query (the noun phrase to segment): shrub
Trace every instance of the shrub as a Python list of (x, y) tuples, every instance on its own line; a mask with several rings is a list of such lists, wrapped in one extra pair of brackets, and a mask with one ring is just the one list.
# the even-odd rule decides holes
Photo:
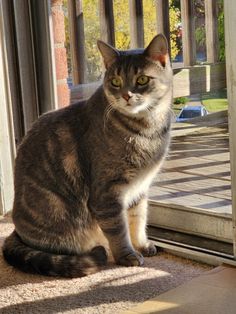
[(189, 99), (186, 97), (179, 97), (174, 99), (174, 104), (186, 104), (187, 103)]

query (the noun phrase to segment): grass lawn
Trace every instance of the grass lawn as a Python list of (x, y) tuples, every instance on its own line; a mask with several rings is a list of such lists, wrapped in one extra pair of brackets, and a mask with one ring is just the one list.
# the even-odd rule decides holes
[(209, 112), (214, 112), (223, 110), (227, 110), (228, 106), (227, 96), (227, 92), (226, 89), (221, 89), (223, 90), (220, 90), (213, 92), (206, 93), (201, 95), (200, 98), (203, 104)]
[(202, 100), (202, 104), (205, 106), (208, 112), (214, 112), (218, 111), (227, 110), (228, 108), (228, 103), (227, 99), (216, 99), (212, 98), (214, 99), (208, 99)]

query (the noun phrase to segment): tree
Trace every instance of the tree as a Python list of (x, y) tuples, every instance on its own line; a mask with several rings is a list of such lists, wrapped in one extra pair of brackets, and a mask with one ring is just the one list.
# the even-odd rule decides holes
[(170, 27), (170, 37), (171, 53), (171, 57), (173, 61), (178, 54), (180, 50), (180, 48), (178, 44), (179, 26), (181, 21), (180, 14), (180, 10), (179, 3), (174, 3), (174, 0), (170, 0), (169, 3), (170, 7), (169, 11)]
[(224, 15), (223, 0), (219, 0), (218, 5), (218, 25), (219, 43), (219, 60), (221, 61), (225, 61), (225, 42), (224, 25)]
[(115, 42), (116, 48), (120, 49), (125, 50), (130, 48), (130, 41), (129, 20), (129, 9), (128, 0), (114, 0), (113, 3), (114, 16), (115, 30)]
[(85, 44), (85, 52), (87, 68), (86, 79), (88, 82), (95, 81), (101, 78), (101, 70), (102, 66), (101, 57), (99, 52), (97, 48), (97, 41), (100, 37), (99, 13), (98, 0), (83, 0), (83, 12), (84, 22)]
[[(101, 57), (98, 51), (96, 43), (98, 38), (100, 38), (99, 13), (98, 9), (99, 5), (98, 0), (83, 0), (84, 34), (85, 32), (85, 50), (87, 70), (86, 76), (88, 81), (94, 81), (101, 78)], [(130, 48), (130, 31), (129, 8), (128, 0), (113, 0), (115, 28), (115, 40), (116, 48), (125, 50)], [(156, 28), (156, 11), (155, 0), (144, 0), (144, 24), (145, 44), (146, 46), (157, 33)], [(171, 54), (173, 59), (178, 54), (178, 48), (176, 44), (176, 33), (175, 35), (176, 26), (179, 22), (180, 16), (179, 9), (172, 6), (170, 8), (170, 21), (171, 43)], [(69, 38), (68, 19), (68, 15), (65, 13), (66, 37), (66, 46), (68, 54), (68, 68), (71, 69), (71, 60)], [(64, 0), (64, 8), (66, 13), (67, 7), (67, 1)], [(170, 0), (171, 4), (174, 0)]]
[[(219, 60), (224, 62), (225, 58), (225, 50), (224, 29), (224, 15), (223, 4), (223, 0), (214, 0), (217, 1), (218, 9), (217, 7), (218, 15), (218, 26), (219, 46)], [(195, 37), (196, 35), (196, 41), (200, 49), (205, 49), (206, 37), (205, 27), (205, 23), (203, 21), (202, 23), (198, 23), (196, 26)], [(195, 0), (195, 6), (196, 16), (200, 19), (204, 19), (205, 14), (204, 9), (204, 1), (202, 0)]]
[[(119, 49), (129, 49), (130, 45), (130, 40), (129, 9), (128, 0), (114, 0), (114, 9), (115, 29), (116, 47)], [(146, 46), (157, 33), (156, 12), (156, 0), (143, 0), (144, 25), (144, 41)], [(170, 13), (169, 11), (170, 19), (170, 28), (171, 50), (171, 55), (173, 60), (179, 52), (179, 48), (177, 47), (176, 40), (177, 36), (176, 32), (177, 26), (180, 22), (180, 12), (179, 8), (172, 5), (173, 0), (170, 0)]]

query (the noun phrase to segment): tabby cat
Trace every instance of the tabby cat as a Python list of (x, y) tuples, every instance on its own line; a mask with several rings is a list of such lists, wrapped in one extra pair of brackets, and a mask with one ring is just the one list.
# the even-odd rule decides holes
[(6, 261), (22, 271), (52, 276), (79, 277), (93, 273), (106, 264), (109, 250), (117, 264), (128, 266), (142, 265), (144, 261), (143, 256), (152, 256), (156, 254), (156, 248), (147, 238), (146, 232), (147, 210), (147, 194), (149, 186), (159, 169), (168, 150), (170, 135), (172, 91), (172, 72), (168, 55), (167, 41), (163, 35), (159, 34), (151, 42), (145, 50), (136, 50), (120, 51), (99, 40), (98, 47), (102, 55), (106, 69), (103, 84), (88, 100), (42, 115), (33, 126), (24, 139), (18, 150), (15, 166), (15, 196), (12, 216), (16, 228), (4, 243), (3, 252)]

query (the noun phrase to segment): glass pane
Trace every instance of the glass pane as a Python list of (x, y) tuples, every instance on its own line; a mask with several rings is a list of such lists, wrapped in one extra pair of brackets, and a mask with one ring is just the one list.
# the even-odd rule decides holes
[[(175, 69), (177, 63), (181, 65), (182, 47), (178, 45), (179, 51), (174, 63), (174, 95), (183, 95), (183, 97), (175, 97), (173, 107), (174, 114), (173, 118), (171, 147), (167, 158), (163, 165), (163, 169), (156, 179), (150, 191), (150, 200), (157, 204), (152, 206), (151, 215), (151, 223), (188, 232), (194, 232), (211, 237), (218, 237), (227, 241), (232, 241), (232, 222), (231, 215), (232, 211), (229, 145), (228, 120), (228, 105), (224, 63), (217, 63), (209, 65), (203, 64), (206, 58), (205, 1), (195, 1), (195, 25), (198, 29), (197, 61), (201, 63), (197, 66), (184, 69)], [(224, 29), (223, 2), (219, 1), (217, 11), (218, 28), (220, 60), (224, 60)], [(170, 1), (172, 11), (180, 10), (179, 1)], [(182, 42), (182, 20), (179, 21), (179, 41)], [(196, 214), (201, 215), (201, 224), (200, 219), (194, 218)], [(219, 222), (212, 222), (214, 217)], [(203, 221), (202, 217), (207, 217)]]
[[(172, 140), (171, 149), (161, 172), (156, 179), (150, 191), (150, 200), (169, 208), (183, 208), (191, 219), (192, 211), (226, 219), (226, 223), (230, 223), (229, 219), (232, 210), (231, 203), (231, 188), (229, 160), (227, 113), (228, 105), (225, 78), (225, 65), (220, 63), (209, 65), (204, 65), (206, 53), (205, 10), (205, 1), (195, 0), (195, 30), (194, 35), (197, 41), (197, 61), (203, 63), (197, 67), (190, 67), (186, 69), (174, 69), (183, 67), (182, 36), (183, 31), (182, 27), (183, 23), (180, 11), (180, 0), (169, 0), (169, 7), (172, 62), (175, 74), (174, 79), (174, 92)], [(95, 41), (100, 37), (99, 26), (98, 1), (87, 1), (83, 0), (84, 24), (87, 70), (88, 81), (95, 81), (100, 78), (101, 69), (100, 60)], [(129, 49), (130, 41), (129, 0), (113, 0), (114, 12), (116, 47), (120, 49)], [(145, 45), (149, 42), (156, 33), (156, 2), (151, 0), (143, 0)], [(224, 28), (223, 1), (218, 1), (217, 15), (218, 25), (220, 60), (224, 60)], [(230, 240), (229, 232), (224, 235), (224, 228), (217, 228), (216, 224), (214, 236), (225, 237), (226, 242)], [(198, 227), (196, 219), (196, 225), (186, 223), (185, 226), (190, 233), (195, 228), (205, 228), (206, 231), (212, 229), (202, 225)], [(167, 223), (173, 223), (175, 211), (173, 210), (170, 217), (166, 217)], [(176, 220), (176, 229), (180, 222)]]

